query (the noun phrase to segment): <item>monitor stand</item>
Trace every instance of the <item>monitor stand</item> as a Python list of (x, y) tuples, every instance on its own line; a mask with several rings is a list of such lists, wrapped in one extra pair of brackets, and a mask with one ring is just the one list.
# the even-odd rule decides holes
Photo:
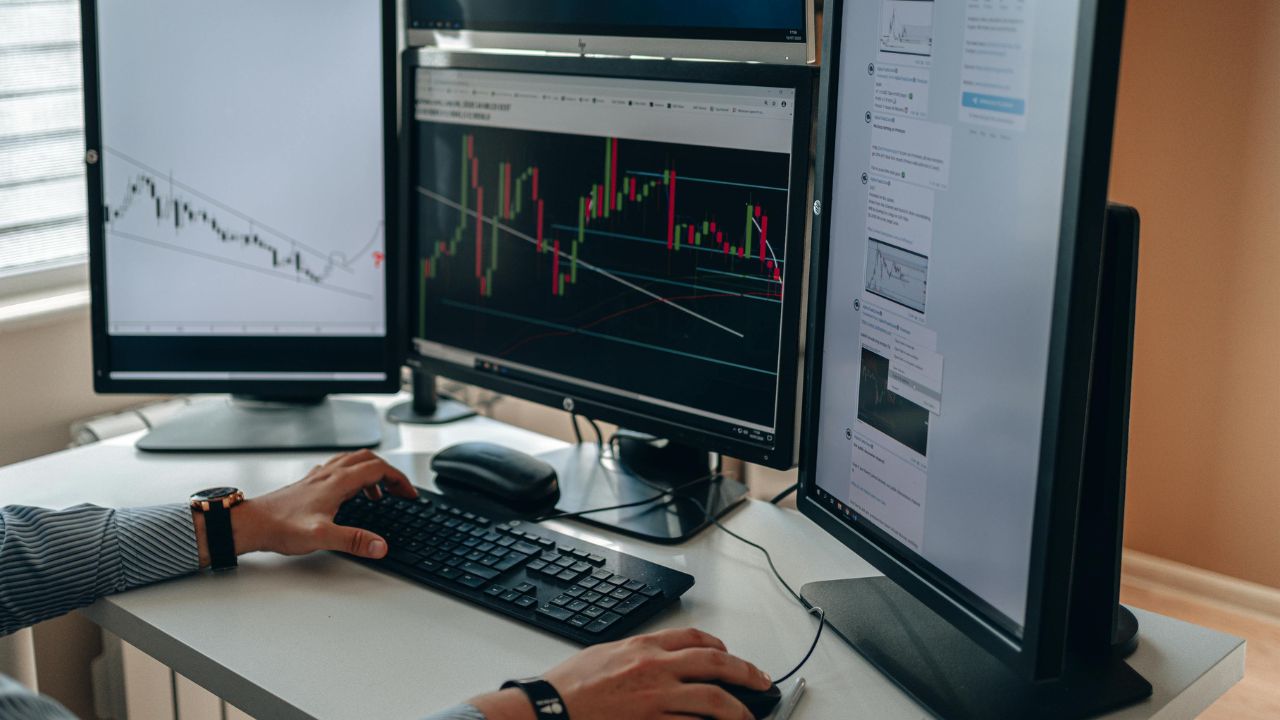
[(196, 402), (182, 412), (158, 425), (137, 442), (137, 446), (141, 451), (161, 453), (204, 452), (265, 452), (344, 451), (377, 447), (382, 441), (381, 419), (375, 407), (370, 403), (324, 398), (278, 400), (233, 396)]
[(662, 544), (680, 544), (690, 539), (744, 500), (747, 492), (745, 485), (712, 472), (709, 453), (668, 441), (657, 441), (657, 445), (634, 442), (616, 444), (618, 451), (609, 451), (595, 444), (581, 444), (539, 456), (557, 469), (562, 497), (555, 507), (558, 512), (571, 513), (617, 506), (667, 495), (665, 499), (636, 507), (589, 514), (573, 519), (639, 539)]
[(1053, 681), (1032, 684), (886, 577), (815, 583), (804, 586), (801, 594), (811, 605), (823, 608), (831, 627), (869, 661), (939, 717), (978, 720), (1019, 717), (1071, 720), (1093, 716), (1134, 703), (1150, 695), (1153, 687), (1123, 661), (1138, 645), (1138, 620), (1119, 603), (1136, 298), (1140, 222), (1135, 209), (1114, 205), (1108, 207), (1079, 504), (1068, 624), (1071, 629), (1063, 676)]
[(465, 404), (452, 399), (441, 397), (437, 390), (437, 376), (420, 368), (412, 368), (412, 383), (413, 397), (412, 401), (393, 406), (387, 413), (387, 418), (394, 423), (416, 425), (441, 425), (451, 423), (476, 416), (477, 412)]

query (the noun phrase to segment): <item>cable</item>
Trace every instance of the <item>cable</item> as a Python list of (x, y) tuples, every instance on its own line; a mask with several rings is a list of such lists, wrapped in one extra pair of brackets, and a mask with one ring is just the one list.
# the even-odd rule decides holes
[(576, 413), (571, 413), (571, 422), (576, 442), (579, 446), (583, 443), (583, 439), (579, 425), (577, 420), (578, 416)]
[(800, 662), (791, 670), (779, 678), (774, 679), (774, 684), (780, 684), (791, 678), (801, 670), (811, 658), (821, 638), (825, 624), (825, 611), (821, 608), (809, 608), (811, 614), (815, 612), (819, 615), (819, 625), (813, 641), (807, 652)]
[(593, 429), (597, 439), (597, 448), (600, 455), (603, 455), (604, 447), (604, 436), (600, 427), (596, 420), (587, 416), (584, 416)]
[[(646, 499), (623, 504), (567, 513), (560, 513), (538, 517), (530, 521), (537, 524), (552, 520), (569, 519), (605, 512), (654, 504), (665, 500), (670, 503), (669, 496), (682, 490), (709, 481), (714, 481), (719, 478), (709, 475), (669, 488), (658, 488), (659, 494)], [(657, 487), (646, 482), (651, 487)]]
[(787, 488), (770, 500), (770, 504), (777, 505), (791, 495), (797, 492), (800, 484), (796, 483)]
[(713, 518), (707, 506), (695, 498), (691, 497), (684, 498), (699, 507), (713, 525), (735, 539), (761, 552), (764, 556), (773, 575), (776, 579), (797, 602), (811, 614), (816, 612), (819, 617), (819, 625), (813, 641), (808, 651), (799, 663), (787, 673), (774, 680), (774, 684), (780, 684), (798, 673), (811, 658), (821, 638), (825, 624), (825, 609), (811, 605), (799, 595), (783, 577), (777, 569), (770, 553), (767, 549), (727, 528), (718, 518)]

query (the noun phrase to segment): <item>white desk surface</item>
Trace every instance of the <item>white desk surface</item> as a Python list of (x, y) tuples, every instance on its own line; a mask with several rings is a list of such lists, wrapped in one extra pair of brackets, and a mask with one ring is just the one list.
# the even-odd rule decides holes
[[(494, 688), (506, 679), (537, 674), (575, 652), (575, 645), (428, 589), (330, 554), (295, 559), (260, 554), (243, 558), (239, 571), (221, 576), (195, 576), (108, 598), (83, 611), (88, 618), (258, 718), (418, 718)], [(666, 547), (625, 539), (574, 523), (550, 523), (549, 527), (691, 573), (698, 580), (679, 605), (647, 629), (695, 626), (722, 637), (730, 649), (776, 675), (789, 670), (811, 643), (815, 624), (775, 583), (759, 553), (718, 532), (705, 532), (687, 545)], [(141, 454), (133, 446), (139, 435), (130, 436), (0, 469), (0, 503), (61, 507), (85, 502), (118, 507), (183, 501), (193, 490), (231, 483), (256, 496), (299, 478), (323, 457), (318, 454), (169, 456)], [(1194, 718), (1243, 677), (1245, 646), (1241, 639), (1138, 610), (1143, 640), (1130, 663), (1156, 686), (1153, 698), (1113, 718)], [(809, 688), (794, 716), (797, 720), (836, 718), (921, 718), (927, 714), (832, 633), (827, 633), (803, 673)], [(729, 527), (770, 548), (781, 571), (795, 587), (811, 581), (874, 575), (874, 569), (796, 512), (753, 501), (730, 516)], [(430, 488), (429, 453), (458, 442), (484, 439), (536, 453), (556, 449), (563, 443), (480, 417), (443, 428), (389, 427), (381, 452), (419, 484)]]

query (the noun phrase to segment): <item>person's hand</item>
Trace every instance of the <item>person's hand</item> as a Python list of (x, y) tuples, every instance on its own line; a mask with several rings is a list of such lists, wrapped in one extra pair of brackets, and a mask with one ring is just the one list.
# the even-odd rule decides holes
[[(721, 640), (693, 628), (658, 632), (584, 650), (542, 676), (559, 692), (573, 720), (642, 720), (705, 717), (717, 720), (753, 720), (746, 707), (723, 690), (705, 682), (717, 680), (758, 690), (768, 690), (771, 678), (751, 664), (729, 654)], [(520, 690), (512, 689), (476, 698), (471, 702), (491, 720), (514, 720), (533, 717), (532, 706)]]
[[(269, 551), (287, 555), (302, 555), (321, 550), (341, 551), (360, 557), (377, 559), (385, 556), (388, 547), (384, 538), (366, 530), (336, 525), (333, 520), (340, 506), (362, 491), (377, 496), (381, 493), (379, 482), (393, 494), (408, 498), (417, 498), (416, 491), (404, 475), (371, 452), (366, 450), (337, 456), (321, 466), (317, 466), (302, 480), (264, 496), (247, 500), (231, 510), (233, 533), (237, 555), (258, 551)], [(210, 564), (201, 514), (195, 515), (202, 567)]]

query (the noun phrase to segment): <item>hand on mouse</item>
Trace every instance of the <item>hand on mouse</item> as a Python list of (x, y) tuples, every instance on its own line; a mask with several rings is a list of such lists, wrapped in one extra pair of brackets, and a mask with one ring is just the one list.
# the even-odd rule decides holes
[[(312, 469), (304, 479), (261, 497), (247, 500), (231, 510), (233, 533), (237, 555), (258, 551), (269, 551), (287, 555), (302, 555), (321, 550), (342, 551), (356, 556), (376, 559), (385, 556), (387, 548), (386, 540), (366, 530), (336, 525), (333, 520), (340, 506), (362, 491), (378, 495), (380, 482), (393, 494), (408, 498), (417, 497), (416, 492), (407, 477), (370, 451), (365, 450), (338, 456)], [(204, 517), (197, 513), (195, 517), (201, 565), (206, 567), (210, 562), (203, 525)]]
[[(769, 677), (750, 663), (728, 654), (721, 640), (693, 628), (658, 632), (585, 649), (542, 676), (563, 696), (569, 716), (575, 720), (651, 720), (693, 716), (729, 720), (753, 720), (750, 711), (724, 690), (698, 681), (718, 681), (764, 691), (772, 685)], [(475, 698), (471, 702), (491, 720), (520, 720), (533, 717), (532, 707), (521, 691), (514, 689)]]

